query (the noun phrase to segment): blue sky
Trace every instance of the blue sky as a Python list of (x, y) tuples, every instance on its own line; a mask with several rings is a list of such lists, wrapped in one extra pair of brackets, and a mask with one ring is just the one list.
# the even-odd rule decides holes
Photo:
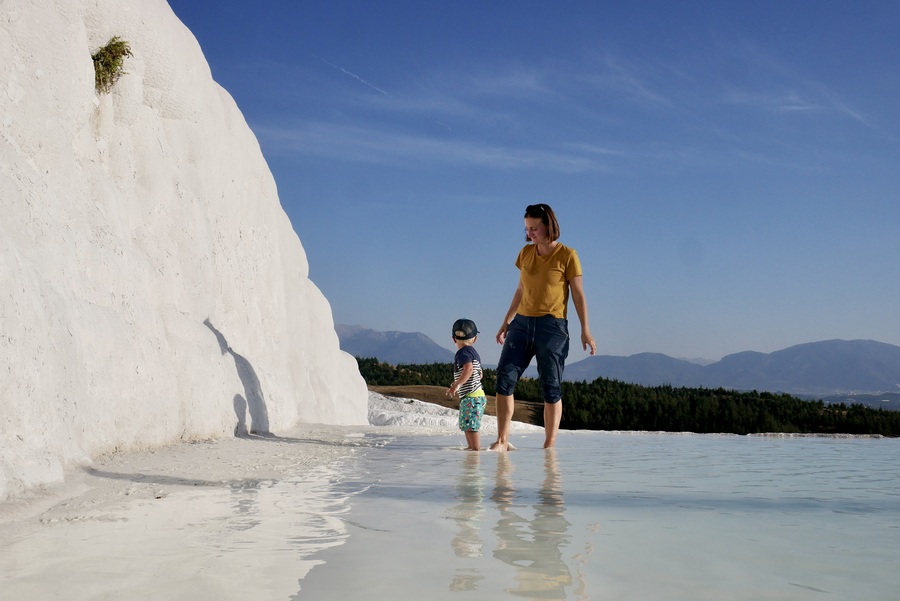
[[(626, 2), (230, 1), (172, 0), (170, 6), (198, 39), (216, 80), (231, 94), (255, 133), (278, 185), (280, 200), (307, 252), (311, 278), (331, 302), (335, 322), (426, 334), (450, 349), (449, 328), (456, 317), (472, 317), (484, 333), (477, 346), (487, 363), (500, 356), (494, 337), (518, 282), (514, 259), (524, 241), (522, 217), (525, 205), (544, 201), (555, 208), (565, 243), (580, 252), (592, 330), (602, 354), (664, 353), (676, 357), (717, 359), (744, 350), (770, 352), (807, 341), (866, 338), (900, 345), (900, 6), (892, 1)], [(579, 321), (570, 307), (570, 331), (577, 340)], [(587, 357), (578, 345), (569, 362)]]

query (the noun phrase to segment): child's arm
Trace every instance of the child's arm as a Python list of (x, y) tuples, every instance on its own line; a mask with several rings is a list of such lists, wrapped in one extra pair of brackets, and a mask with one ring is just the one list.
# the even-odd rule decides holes
[(455, 395), (460, 386), (468, 380), (474, 374), (474, 367), (472, 362), (465, 363), (459, 377), (452, 383), (447, 391), (447, 396), (451, 396)]

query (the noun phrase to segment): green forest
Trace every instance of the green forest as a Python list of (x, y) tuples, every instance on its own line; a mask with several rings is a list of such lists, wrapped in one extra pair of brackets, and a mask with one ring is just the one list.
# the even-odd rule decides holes
[[(826, 404), (821, 401), (807, 401), (789, 395), (764, 392), (741, 392), (727, 389), (679, 388), (668, 386), (648, 387), (600, 378), (590, 382), (563, 382), (564, 409), (561, 425), (563, 429), (626, 430), (743, 434), (773, 433), (838, 434), (900, 436), (900, 412), (871, 408), (858, 404)], [(452, 379), (453, 364), (392, 365), (370, 358), (357, 358), (361, 373), (369, 386), (421, 385), (448, 386)], [(542, 403), (538, 380), (523, 377), (515, 389), (516, 400)], [(496, 371), (485, 368), (483, 382), (486, 394), (495, 395)]]

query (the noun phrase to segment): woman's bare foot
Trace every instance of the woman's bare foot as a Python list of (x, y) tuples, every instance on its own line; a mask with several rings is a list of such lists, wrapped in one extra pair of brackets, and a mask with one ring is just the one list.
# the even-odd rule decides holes
[(499, 452), (504, 452), (518, 450), (512, 443), (508, 442), (502, 442), (498, 441), (490, 445), (489, 450)]

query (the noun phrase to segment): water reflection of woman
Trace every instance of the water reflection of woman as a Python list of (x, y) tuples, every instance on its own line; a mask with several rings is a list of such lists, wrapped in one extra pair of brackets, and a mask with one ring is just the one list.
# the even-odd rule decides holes
[(493, 554), (495, 558), (516, 568), (517, 587), (506, 591), (514, 595), (530, 599), (566, 599), (565, 589), (572, 584), (572, 575), (562, 556), (562, 548), (569, 543), (568, 528), (570, 524), (565, 517), (565, 508), (560, 475), (555, 450), (548, 448), (545, 452), (545, 478), (538, 492), (538, 500), (533, 506), (534, 516), (530, 521), (515, 511), (526, 507), (514, 504), (518, 494), (512, 482), (512, 464), (508, 453), (497, 454), (498, 461), (495, 487), (491, 498), (495, 503), (500, 515), (494, 530), (499, 543)]

